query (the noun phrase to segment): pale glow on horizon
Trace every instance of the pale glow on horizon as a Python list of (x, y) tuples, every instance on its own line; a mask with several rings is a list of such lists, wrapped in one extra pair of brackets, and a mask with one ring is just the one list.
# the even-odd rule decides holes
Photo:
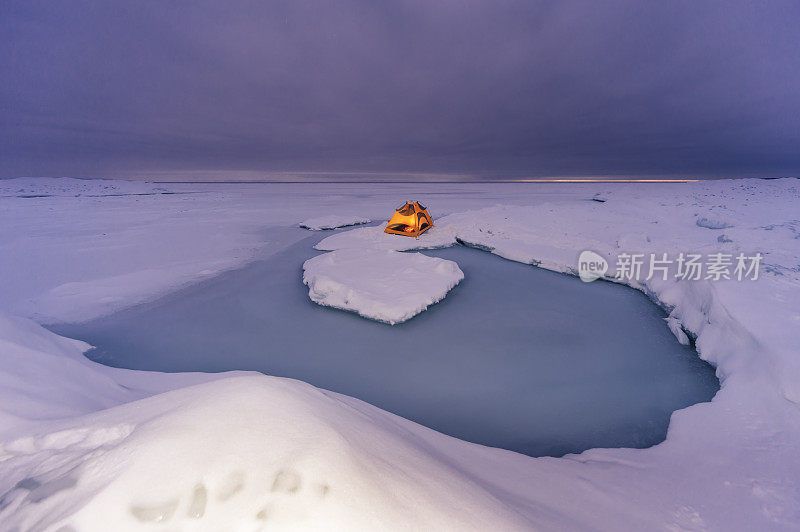
[(585, 179), (563, 178), (544, 178), (542, 179), (528, 179), (506, 180), (498, 180), (494, 182), (542, 182), (565, 183), (591, 183), (595, 182), (612, 183), (616, 182), (629, 183), (684, 183), (701, 181), (698, 179), (658, 179), (654, 178), (646, 179), (634, 179), (622, 178), (618, 179), (612, 178), (589, 178)]

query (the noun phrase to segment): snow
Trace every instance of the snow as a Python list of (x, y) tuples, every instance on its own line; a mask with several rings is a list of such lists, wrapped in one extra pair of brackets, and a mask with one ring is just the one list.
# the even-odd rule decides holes
[[(66, 417), (83, 415), (175, 388), (208, 381), (216, 378), (210, 374), (186, 373), (176, 375), (136, 372), (99, 366), (82, 355), (90, 346), (81, 341), (58, 336), (29, 319), (0, 313), (0, 353), (3, 363), (0, 373), (0, 442), (18, 433), (21, 427), (36, 426), (37, 421), (62, 419)], [(7, 447), (0, 444), (0, 450)]]
[(344, 227), (369, 223), (373, 220), (369, 218), (356, 215), (348, 215), (333, 214), (329, 215), (311, 218), (299, 223), (300, 227), (315, 231), (334, 229)]
[(386, 223), (379, 226), (359, 228), (331, 235), (318, 243), (314, 248), (324, 251), (330, 251), (344, 249), (369, 249), (402, 251), (422, 249), (433, 249), (447, 247), (454, 244), (454, 236), (452, 230), (441, 228), (440, 221), (435, 220), (432, 228), (414, 238), (400, 235), (385, 233)]
[[(317, 389), (298, 381), (252, 375), (222, 379), (202, 386), (190, 386), (112, 408), (97, 415), (56, 424), (22, 439), (6, 442), (3, 451), (4, 462), (3, 481), (5, 494), (0, 517), (5, 528), (56, 530), (66, 521), (75, 530), (141, 530), (162, 522), (177, 530), (254, 530), (298, 526), (346, 530), (394, 527), (410, 514), (434, 528), (519, 528), (525, 521), (507, 510), (502, 502), (471, 482), (469, 476), (438, 459), (424, 444), (425, 431), (412, 423), (360, 402)], [(448, 438), (454, 451), (468, 446)], [(443, 505), (431, 505), (428, 499), (437, 498)], [(383, 456), (395, 457), (387, 464)]]
[(323, 254), (308, 260), (304, 264), (303, 282), (309, 287), (309, 297), (318, 304), (356, 312), (361, 316), (392, 324), (402, 323), (444, 298), (448, 291), (458, 284), (464, 277), (463, 273), (455, 262), (418, 253), (402, 253), (395, 251), (347, 249)]
[[(800, 187), (796, 179), (698, 182), (678, 185), (604, 184), (582, 185), (247, 185), (168, 185), (170, 194), (88, 196), (65, 180), (56, 196), (33, 180), (4, 181), (0, 203), (0, 383), (0, 524), (3, 529), (127, 530), (161, 518), (172, 528), (188, 530), (255, 529), (263, 525), (321, 528), (522, 529), (795, 530), (800, 519), (800, 332)], [(162, 374), (127, 371), (95, 365), (79, 355), (86, 345), (55, 336), (32, 322), (98, 315), (139, 302), (290, 245), (295, 237), (279, 230), (326, 211), (344, 198), (373, 219), (382, 219), (401, 198), (416, 197), (431, 207), (436, 226), (418, 239), (385, 240), (376, 228), (360, 228), (325, 239), (325, 249), (393, 250), (438, 247), (459, 240), (507, 258), (573, 274), (579, 253), (587, 248), (612, 261), (622, 252), (764, 253), (764, 266), (758, 281), (680, 282), (673, 279), (630, 283), (670, 312), (670, 326), (690, 333), (701, 357), (715, 364), (723, 386), (713, 401), (674, 412), (666, 441), (650, 449), (596, 449), (558, 459), (537, 459), (455, 440), (357, 401), (290, 380), (254, 374)], [(696, 223), (705, 217), (714, 227), (726, 222), (725, 235)], [(120, 291), (113, 279), (132, 283)]]

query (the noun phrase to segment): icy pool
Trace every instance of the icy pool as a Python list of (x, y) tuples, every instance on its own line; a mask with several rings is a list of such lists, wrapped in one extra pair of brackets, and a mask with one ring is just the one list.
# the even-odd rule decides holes
[(645, 447), (663, 441), (672, 411), (713, 398), (719, 386), (712, 367), (700, 360), (693, 350), (678, 343), (665, 325), (663, 312), (635, 290), (605, 282), (583, 283), (575, 278), (508, 261), (485, 252), (460, 246), (425, 253), (456, 261), (467, 276), (443, 301), (404, 324), (391, 326), (311, 303), (301, 282), (301, 264), (316, 253), (311, 247), (321, 237), (314, 235), (262, 261), (152, 302), (86, 323), (50, 326), (55, 332), (84, 340), (97, 347), (87, 356), (106, 365), (165, 372), (251, 370), (300, 379), (320, 387), (353, 396), (447, 434), (470, 441), (536, 456), (557, 456), (594, 447)]

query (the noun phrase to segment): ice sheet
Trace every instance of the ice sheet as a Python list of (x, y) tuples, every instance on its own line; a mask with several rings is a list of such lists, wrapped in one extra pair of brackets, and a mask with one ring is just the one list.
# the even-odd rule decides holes
[[(2, 392), (3, 433), (0, 492), (14, 492), (0, 512), (0, 524), (11, 529), (16, 522), (72, 524), (73, 515), (102, 515), (101, 529), (131, 525), (130, 503), (149, 514), (178, 497), (173, 523), (184, 526), (199, 469), (210, 478), (229, 468), (204, 454), (206, 448), (217, 449), (216, 456), (264, 456), (250, 471), (274, 483), (279, 449), (300, 448), (300, 442), (316, 442), (308, 460), (331, 469), (355, 463), (338, 477), (345, 488), (390, 486), (387, 492), (365, 490), (326, 506), (324, 523), (345, 529), (369, 523), (383, 527), (463, 528), (465, 516), (475, 527), (521, 528), (793, 530), (797, 524), (800, 424), (800, 342), (797, 303), (800, 292), (800, 244), (797, 216), (800, 193), (797, 179), (699, 182), (681, 185), (418, 185), (170, 185), (170, 191), (190, 191), (194, 194), (95, 197), (16, 195), (0, 198), (0, 304), (7, 315), (36, 316), (42, 305), (55, 301), (47, 292), (67, 283), (95, 281), (151, 269), (158, 275), (135, 277), (137, 286), (114, 305), (117, 309), (201, 278), (208, 265), (241, 266), (279, 242), (266, 243), (264, 228), (291, 225), (329, 210), (345, 197), (372, 219), (385, 219), (400, 199), (416, 198), (427, 205), (439, 229), (447, 213), (463, 217), (459, 238), (502, 255), (559, 271), (573, 272), (579, 252), (588, 248), (612, 259), (622, 252), (762, 252), (766, 256), (760, 281), (687, 284), (667, 282), (631, 283), (665, 308), (681, 327), (695, 336), (699, 355), (715, 364), (723, 385), (713, 402), (673, 413), (666, 442), (652, 448), (592, 450), (566, 459), (536, 459), (466, 444), (392, 417), (360, 402), (357, 408), (344, 399), (335, 410), (356, 408), (367, 422), (332, 431), (305, 395), (291, 395), (293, 436), (261, 428), (282, 417), (278, 408), (252, 417), (232, 399), (237, 392), (266, 403), (257, 386), (273, 387), (270, 376), (232, 382), (220, 374), (220, 382), (153, 395), (197, 381), (181, 375), (138, 374), (87, 364), (80, 372), (103, 375), (118, 383), (138, 380), (137, 392), (108, 396), (90, 380), (62, 379), (62, 370), (45, 362), (60, 351), (41, 341), (47, 332), (29, 329), (26, 341), (3, 345), (1, 372), (24, 375)], [(103, 435), (120, 421), (142, 427), (149, 419), (157, 430), (143, 430), (123, 452), (135, 462), (108, 461), (109, 469), (64, 470), (88, 460), (99, 460), (107, 448), (64, 444), (63, 430)], [(102, 314), (104, 292), (98, 289), (94, 296), (57, 309), (60, 316)], [(134, 494), (146, 482), (172, 494), (165, 499), (132, 501), (120, 494)], [(311, 506), (302, 504), (290, 520), (297, 525), (321, 523)], [(39, 396), (36, 417), (14, 415), (18, 401)], [(734, 226), (715, 230), (696, 224), (700, 218), (735, 220)], [(28, 326), (13, 321), (1, 334), (11, 338)], [(220, 515), (233, 520), (240, 508), (220, 506)], [(88, 416), (51, 420), (64, 415), (65, 406)], [(271, 499), (280, 512), (289, 507), (289, 499)], [(206, 445), (210, 432), (219, 436), (220, 445)], [(113, 472), (94, 481), (87, 471)], [(202, 397), (213, 401), (197, 411)], [(408, 445), (395, 447), (387, 443), (401, 440)], [(262, 507), (247, 506), (257, 517)], [(172, 269), (183, 261), (192, 267)]]

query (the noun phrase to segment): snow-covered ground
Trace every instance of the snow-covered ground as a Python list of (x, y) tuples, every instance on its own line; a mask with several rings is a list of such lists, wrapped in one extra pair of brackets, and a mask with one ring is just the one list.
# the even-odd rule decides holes
[[(0, 524), (3, 529), (42, 530), (126, 530), (140, 527), (191, 530), (253, 530), (268, 526), (334, 528), (521, 529), (795, 530), (800, 522), (800, 266), (800, 180), (788, 179), (703, 182), (677, 185), (598, 184), (594, 185), (417, 185), (159, 185), (73, 181), (0, 180)], [(559, 459), (530, 457), (455, 440), (353, 399), (291, 380), (252, 374), (155, 374), (97, 366), (80, 355), (87, 345), (54, 335), (33, 322), (80, 320), (110, 312), (285, 248), (297, 237), (279, 229), (336, 211), (343, 200), (370, 219), (386, 219), (400, 199), (411, 197), (426, 203), (437, 225), (427, 233), (439, 246), (459, 241), (520, 261), (574, 274), (579, 252), (590, 249), (613, 262), (626, 253), (764, 254), (759, 280), (677, 281), (673, 278), (630, 282), (668, 310), (673, 329), (694, 335), (700, 356), (716, 365), (723, 387), (713, 400), (674, 413), (666, 442), (648, 449), (597, 449)], [(375, 228), (358, 228), (321, 241), (321, 250), (425, 247), (423, 240), (397, 238), (386, 248)]]

